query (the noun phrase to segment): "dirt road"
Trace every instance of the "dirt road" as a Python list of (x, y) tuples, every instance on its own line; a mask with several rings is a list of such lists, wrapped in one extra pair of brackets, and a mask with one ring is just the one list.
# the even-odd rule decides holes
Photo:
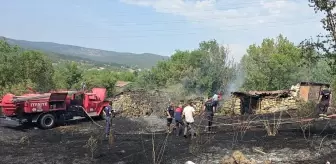
[[(162, 143), (166, 143), (164, 153), (162, 156), (162, 163), (170, 164), (174, 163), (179, 164), (183, 163), (188, 160), (198, 163), (218, 163), (221, 158), (235, 150), (239, 150), (243, 152), (247, 158), (261, 162), (269, 159), (275, 163), (324, 163), (328, 160), (332, 163), (336, 163), (335, 151), (336, 145), (336, 141), (333, 136), (333, 130), (315, 131), (308, 139), (304, 139), (302, 131), (298, 130), (294, 130), (280, 131), (278, 135), (271, 137), (267, 136), (264, 129), (256, 129), (248, 131), (244, 134), (231, 132), (225, 132), (229, 129), (222, 128), (217, 130), (217, 134), (203, 134), (197, 139), (192, 141), (184, 138), (166, 134), (157, 132), (154, 138), (152, 134), (137, 134), (148, 129), (145, 121), (140, 121), (135, 119), (131, 120), (122, 118), (117, 118), (113, 121), (115, 133), (115, 140), (112, 146), (109, 146), (108, 140), (103, 137), (103, 130), (88, 121), (79, 123), (74, 125), (63, 126), (50, 130), (28, 129), (22, 131), (0, 127), (0, 163), (9, 164), (35, 164), (39, 163), (52, 164), (85, 164), (98, 163), (96, 164), (127, 163), (142, 164), (153, 163), (153, 139), (156, 146), (155, 156), (157, 160), (160, 156), (159, 154)], [(91, 135), (98, 140), (98, 148), (92, 160), (90, 150), (84, 147)], [(97, 123), (104, 125), (103, 120)], [(160, 127), (155, 128), (161, 131)]]

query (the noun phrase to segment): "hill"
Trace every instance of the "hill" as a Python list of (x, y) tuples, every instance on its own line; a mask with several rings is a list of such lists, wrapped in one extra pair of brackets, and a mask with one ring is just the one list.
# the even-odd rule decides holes
[(125, 69), (132, 68), (126, 65), (110, 62), (100, 62), (85, 58), (76, 56), (59, 54), (50, 52), (47, 53), (52, 62), (56, 64), (56, 63), (60, 64), (64, 62), (65, 61), (75, 61), (81, 63), (83, 67), (84, 65), (88, 68), (98, 68), (102, 67), (112, 69)]
[(65, 57), (72, 60), (74, 59), (83, 60), (93, 61), (101, 63), (108, 63), (114, 65), (125, 65), (134, 67), (145, 68), (149, 68), (155, 65), (159, 61), (164, 60), (170, 57), (147, 53), (139, 54), (123, 52), (108, 51), (104, 50), (89, 48), (82, 47), (70, 45), (61, 44), (49, 42), (35, 42), (31, 41), (19, 40), (3, 37), (1, 38), (6, 40), (9, 44), (16, 45), (26, 49), (33, 49), (43, 51), (53, 55), (53, 58), (63, 58)]

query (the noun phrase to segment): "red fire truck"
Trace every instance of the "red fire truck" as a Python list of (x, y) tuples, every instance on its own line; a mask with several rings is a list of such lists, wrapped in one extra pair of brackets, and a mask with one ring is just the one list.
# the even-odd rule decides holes
[(64, 121), (70, 120), (77, 116), (82, 117), (104, 117), (103, 108), (109, 104), (109, 101), (105, 100), (106, 96), (106, 88), (93, 88), (91, 92), (79, 91), (55, 91), (48, 93), (43, 93), (25, 94), (20, 96), (16, 96), (9, 93), (3, 96), (0, 103), (0, 108), (1, 106), (3, 116), (0, 117), (0, 123), (4, 125), (11, 126), (19, 126), (28, 123), (36, 123), (40, 128), (47, 129), (53, 128), (57, 123)]

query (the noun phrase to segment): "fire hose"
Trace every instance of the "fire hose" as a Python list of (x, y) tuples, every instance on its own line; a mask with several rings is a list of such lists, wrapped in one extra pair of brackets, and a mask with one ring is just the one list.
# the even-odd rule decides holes
[(92, 122), (96, 125), (101, 128), (103, 128), (103, 126), (99, 124), (95, 121), (91, 118), (93, 117), (90, 117), (88, 113), (86, 111), (82, 106), (75, 106), (83, 110), (87, 117), (89, 117)]
[[(91, 121), (92, 122), (97, 126), (100, 128), (102, 128), (104, 127), (92, 119), (86, 111), (82, 106), (75, 106), (83, 110), (87, 117), (89, 117)], [(150, 133), (143, 133), (145, 132), (139, 133), (140, 132), (136, 133), (137, 132), (133, 133), (121, 133), (115, 130), (112, 131), (114, 131), (118, 134), (120, 135), (125, 134), (153, 134), (153, 132)], [(156, 134), (166, 134), (163, 132), (154, 132)], [(112, 118), (111, 120), (111, 127), (112, 125)]]
[[(102, 128), (104, 127), (92, 119), (92, 117), (90, 117), (88, 113), (86, 111), (82, 106), (75, 106), (83, 110), (87, 117), (89, 117), (92, 123), (93, 123), (100, 128)], [(118, 132), (119, 131), (112, 130), (114, 131), (118, 133), (119, 134), (123, 134)], [(111, 120), (111, 127), (112, 125), (112, 118)]]

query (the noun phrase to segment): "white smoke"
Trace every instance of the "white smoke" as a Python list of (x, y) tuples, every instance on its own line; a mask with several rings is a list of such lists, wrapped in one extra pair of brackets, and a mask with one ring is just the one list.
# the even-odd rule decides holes
[(245, 75), (242, 68), (239, 65), (236, 71), (236, 75), (234, 79), (228, 84), (226, 89), (224, 90), (226, 91), (223, 96), (223, 98), (224, 100), (229, 98), (232, 92), (239, 91), (239, 90), (242, 86), (244, 83), (245, 79)]

